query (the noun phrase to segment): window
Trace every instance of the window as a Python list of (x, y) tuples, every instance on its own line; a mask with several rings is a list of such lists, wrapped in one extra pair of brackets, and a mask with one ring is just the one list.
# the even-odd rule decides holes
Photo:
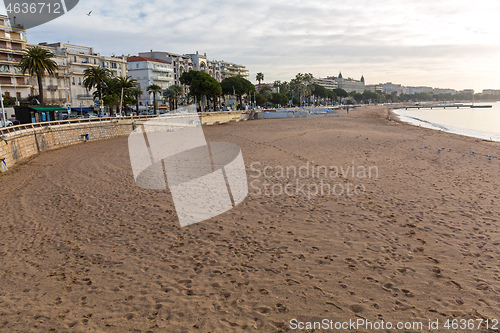
[(73, 77), (72, 80), (72, 85), (75, 85), (76, 84), (75, 77)]
[(80, 87), (82, 84), (82, 80), (83, 79), (79, 78), (79, 83)]

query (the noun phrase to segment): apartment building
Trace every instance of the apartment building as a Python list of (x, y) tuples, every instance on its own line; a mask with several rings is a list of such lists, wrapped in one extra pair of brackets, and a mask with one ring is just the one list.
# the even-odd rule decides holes
[(338, 88), (338, 84), (337, 83), (334, 79), (324, 78), (313, 78), (310, 82), (310, 84), (316, 84), (325, 88), (329, 90), (333, 90)]
[(365, 85), (365, 89), (369, 91), (377, 93), (378, 92), (383, 92), (383, 88), (381, 84), (373, 84), (371, 85)]
[[(41, 43), (35, 46), (44, 47), (55, 55), (54, 59), (59, 67), (55, 74), (45, 76), (43, 80), (44, 90), (44, 99), (46, 104), (51, 105), (69, 105), (74, 108), (93, 108), (95, 104), (93, 94), (95, 90), (89, 90), (84, 87), (83, 83), (85, 78), (84, 73), (87, 68), (94, 67), (98, 67), (109, 68), (112, 77), (123, 77), (127, 76), (127, 62), (125, 56), (118, 57), (114, 56), (102, 56), (98, 53), (95, 53), (92, 47), (83, 46), (65, 43)], [(34, 96), (38, 93), (38, 86), (36, 76), (30, 79)]]
[(224, 61), (208, 60), (206, 53), (201, 54), (197, 51), (193, 54), (187, 54), (183, 55), (167, 52), (152, 51), (139, 53), (139, 56), (169, 62), (171, 63), (174, 73), (174, 84), (179, 85), (181, 84), (179, 80), (182, 73), (192, 70), (202, 71), (208, 74), (219, 82), (228, 77), (239, 76), (249, 79), (249, 70), (244, 66)]
[(127, 66), (128, 66), (127, 57), (123, 55), (121, 56), (116, 56), (101, 56), (101, 67), (108, 69), (111, 73), (111, 77), (127, 77), (128, 73)]
[(156, 51), (151, 50), (150, 52), (140, 52), (138, 56), (168, 62), (172, 65), (173, 73), (173, 84), (177, 85), (181, 85), (179, 78), (184, 73), (197, 68), (190, 57), (186, 55), (182, 55), (168, 52), (164, 52)]
[(433, 89), (432, 87), (422, 86), (410, 86), (406, 87), (408, 90), (408, 94), (413, 95), (411, 94), (424, 93), (431, 94), (433, 93)]
[[(147, 106), (145, 105), (153, 106), (154, 103), (153, 96), (147, 92), (147, 89), (150, 85), (155, 84), (159, 86), (164, 90), (174, 84), (174, 71), (171, 62), (162, 60), (159, 60), (147, 57), (139, 56), (132, 56), (127, 58), (128, 64), (128, 75), (135, 79), (144, 93), (139, 100), (140, 105)], [(159, 96), (157, 96), (157, 103), (159, 100)]]
[(391, 82), (389, 82), (381, 84), (383, 91), (387, 94), (391, 95), (393, 93), (397, 93), (395, 94), (399, 96), (403, 93), (403, 86), (400, 84), (395, 84)]
[(21, 60), (25, 52), (27, 43), (25, 34), (25, 30), (20, 27), (11, 26), (8, 17), (4, 15), (0, 15), (0, 85), (2, 92), (4, 95), (16, 98), (18, 101), (29, 96), (31, 92), (31, 87), (28, 74), (22, 74), (20, 70), (16, 67)]
[(209, 61), (205, 52), (202, 56), (197, 50), (195, 54), (186, 54), (191, 59), (194, 66), (193, 70), (202, 71), (208, 74), (219, 82), (223, 79), (221, 71), (221, 67), (220, 62), (216, 61)]
[(242, 77), (246, 79), (248, 79), (249, 75), (249, 70), (244, 66), (224, 61), (219, 61), (219, 65), (221, 76), (221, 80), (225, 80), (223, 79), (236, 76)]

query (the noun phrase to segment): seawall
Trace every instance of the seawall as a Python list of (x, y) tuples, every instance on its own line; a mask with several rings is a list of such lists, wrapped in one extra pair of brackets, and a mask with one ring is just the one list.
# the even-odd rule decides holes
[[(128, 135), (138, 126), (151, 119), (158, 116), (137, 116), (133, 117), (99, 118), (84, 119), (28, 124), (5, 128), (0, 129), (0, 157), (5, 158), (6, 166), (10, 167), (41, 152), (81, 143), (88, 141), (93, 141)], [(200, 114), (201, 124), (206, 125), (220, 124), (231, 122), (236, 122), (249, 119), (249, 114), (241, 112), (215, 112), (213, 113), (204, 113)]]

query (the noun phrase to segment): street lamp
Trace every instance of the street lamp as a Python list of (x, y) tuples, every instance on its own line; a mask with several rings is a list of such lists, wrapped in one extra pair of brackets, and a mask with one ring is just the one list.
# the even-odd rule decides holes
[(0, 85), (0, 101), (2, 114), (2, 118), (3, 126), (1, 127), (6, 127), (6, 115), (4, 107), (2, 91)]

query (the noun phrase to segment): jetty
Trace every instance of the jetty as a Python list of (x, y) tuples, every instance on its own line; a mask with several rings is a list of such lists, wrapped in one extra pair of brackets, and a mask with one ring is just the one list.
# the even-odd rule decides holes
[(492, 108), (492, 105), (484, 105), (464, 104), (433, 104), (431, 105), (423, 105), (407, 106), (403, 107), (407, 110), (410, 109), (433, 109), (444, 108), (442, 109), (450, 108), (454, 108), (458, 109), (463, 108)]

